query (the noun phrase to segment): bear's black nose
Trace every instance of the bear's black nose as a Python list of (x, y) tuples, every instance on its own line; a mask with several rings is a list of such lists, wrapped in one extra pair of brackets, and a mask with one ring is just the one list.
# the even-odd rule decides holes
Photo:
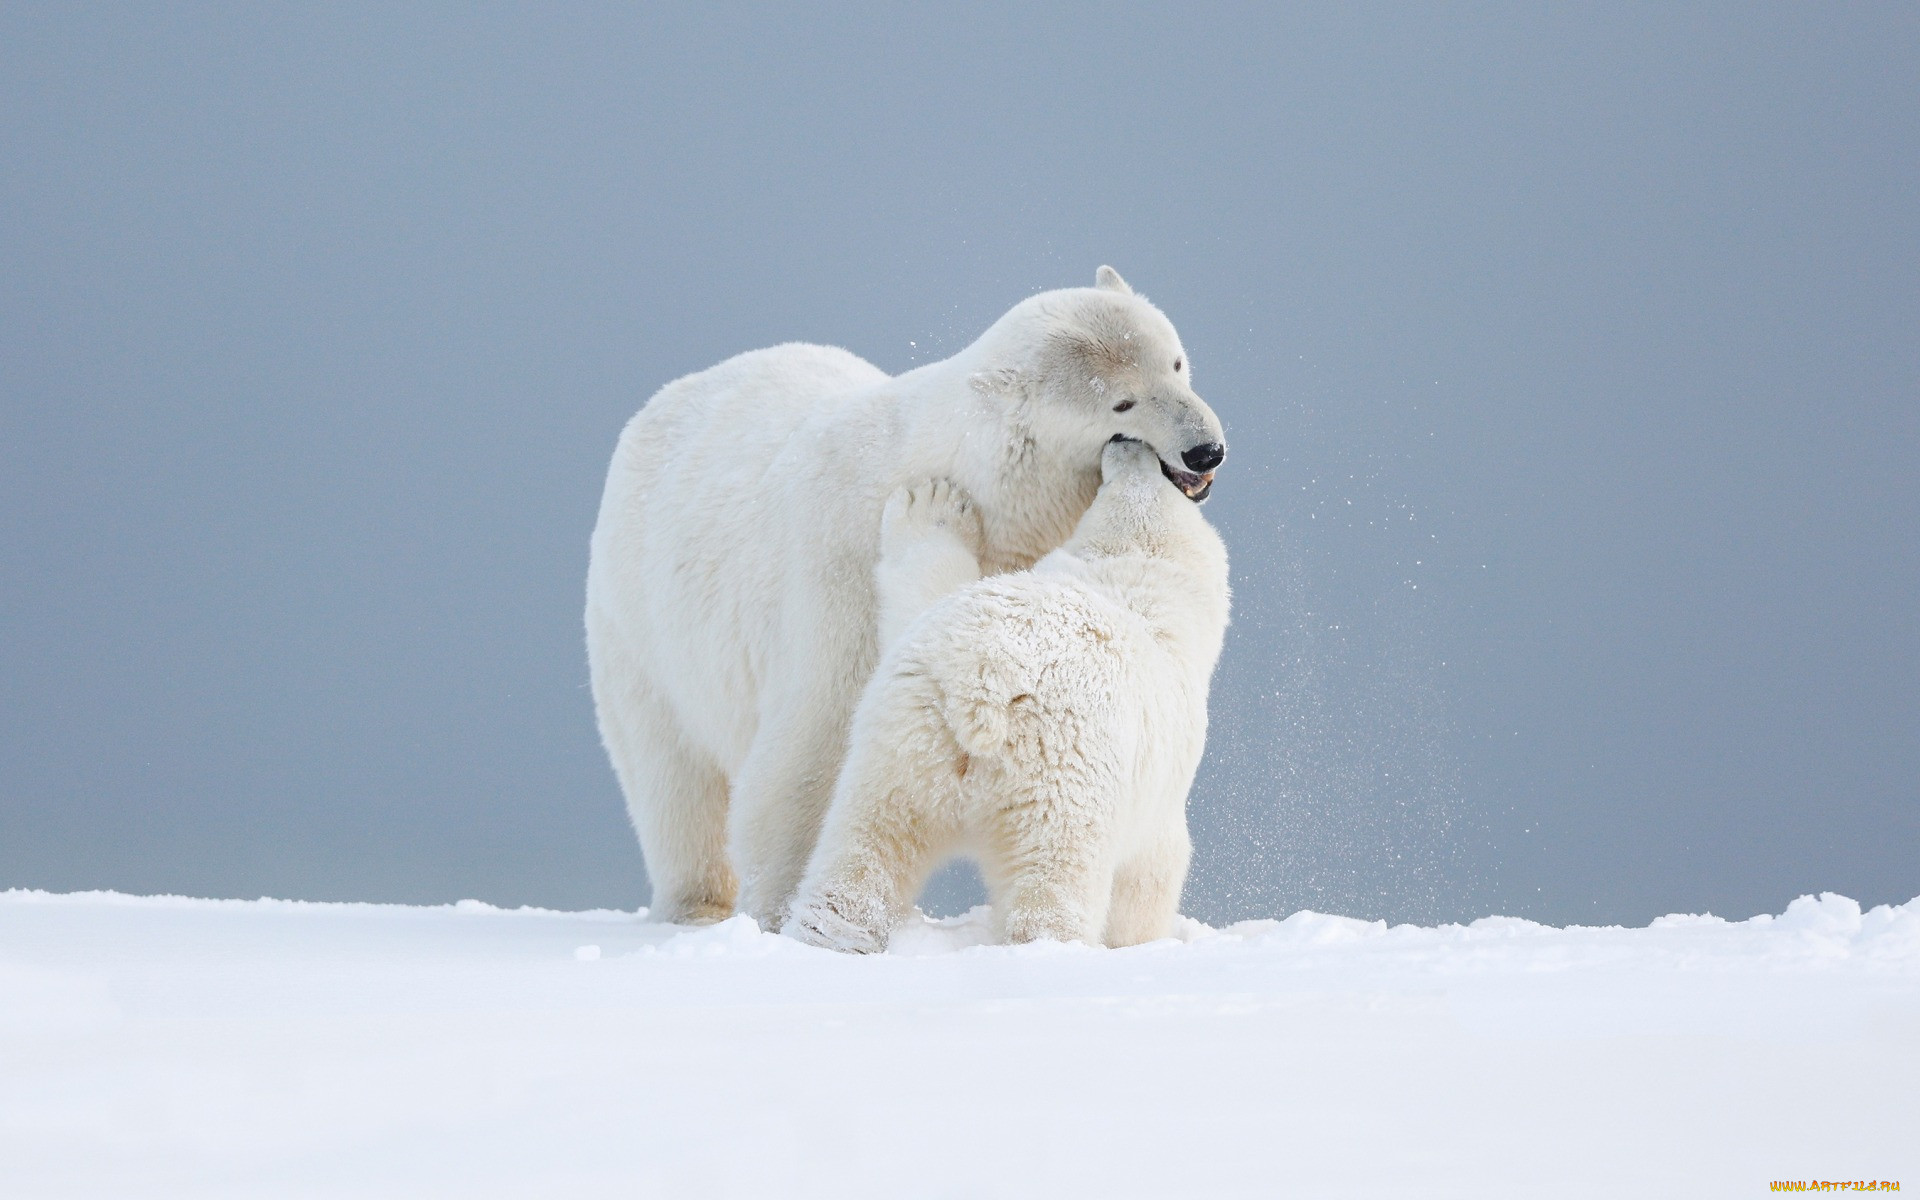
[(1224, 460), (1225, 447), (1218, 443), (1206, 443), (1192, 448), (1182, 453), (1182, 460), (1190, 470), (1202, 473), (1213, 470)]

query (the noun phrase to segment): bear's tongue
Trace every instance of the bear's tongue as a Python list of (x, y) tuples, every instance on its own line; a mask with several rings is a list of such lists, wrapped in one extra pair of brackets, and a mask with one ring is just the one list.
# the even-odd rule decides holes
[(1214, 473), (1197, 474), (1171, 468), (1162, 458), (1160, 464), (1163, 475), (1183, 493), (1196, 503), (1203, 501), (1209, 496)]

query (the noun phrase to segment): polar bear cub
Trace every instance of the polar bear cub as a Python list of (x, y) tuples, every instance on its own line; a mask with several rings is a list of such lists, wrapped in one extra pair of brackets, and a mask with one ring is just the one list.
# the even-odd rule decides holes
[(885, 510), (877, 578), (885, 656), (856, 708), (845, 765), (785, 932), (813, 944), (855, 952), (879, 952), (936, 864), (956, 851), (980, 862), (1002, 938), (1016, 943), (1045, 938), (1120, 946), (1168, 935), (1191, 857), (1184, 804), (1204, 747), (1208, 688), (1229, 616), (1226, 548), (1192, 501), (1164, 476), (1155, 452), (1140, 442), (1117, 438), (1103, 450), (1101, 489), (1068, 541), (1029, 570), (980, 579), (979, 520), (961, 489), (940, 480), (894, 493)]

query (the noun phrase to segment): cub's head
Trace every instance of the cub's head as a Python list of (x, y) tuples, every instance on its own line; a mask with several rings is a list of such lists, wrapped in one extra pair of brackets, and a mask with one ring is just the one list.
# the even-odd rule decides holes
[(1225, 554), (1217, 534), (1177, 484), (1167, 478), (1159, 454), (1145, 442), (1117, 434), (1102, 448), (1100, 489), (1069, 544), (1084, 557), (1106, 557), (1141, 554), (1175, 562), (1210, 577), (1218, 574), (1224, 586)]
[(1193, 389), (1191, 362), (1173, 326), (1159, 310), (1134, 292), (1112, 267), (1101, 266), (1093, 288), (1066, 289), (1034, 296), (1008, 314), (994, 332), (1006, 334), (1021, 365), (977, 386), (1018, 388), (1028, 402), (1023, 414), (1031, 435), (1070, 457), (1079, 457), (1091, 467), (1116, 435), (1150, 447), (1166, 480), (1192, 501), (1204, 501), (1227, 450), (1220, 420)]

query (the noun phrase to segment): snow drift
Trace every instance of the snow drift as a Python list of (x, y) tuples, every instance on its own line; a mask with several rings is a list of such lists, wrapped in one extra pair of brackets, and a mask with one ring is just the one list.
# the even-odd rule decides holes
[(849, 958), (762, 933), (744, 917), (699, 930), (647, 924), (628, 913), (199, 900), (17, 891), (0, 894), (0, 1194), (11, 1196), (1473, 1196), (1499, 1194), (1759, 1196), (1776, 1179), (1889, 1179), (1920, 1188), (1920, 901), (1866, 911), (1842, 896), (1801, 897), (1776, 917), (1665, 916), (1645, 928), (1553, 928), (1497, 916), (1465, 926), (1395, 927), (1312, 913), (1215, 929), (1185, 920), (1177, 938), (1127, 950), (987, 946), (984, 913), (909, 925), (886, 956)]

